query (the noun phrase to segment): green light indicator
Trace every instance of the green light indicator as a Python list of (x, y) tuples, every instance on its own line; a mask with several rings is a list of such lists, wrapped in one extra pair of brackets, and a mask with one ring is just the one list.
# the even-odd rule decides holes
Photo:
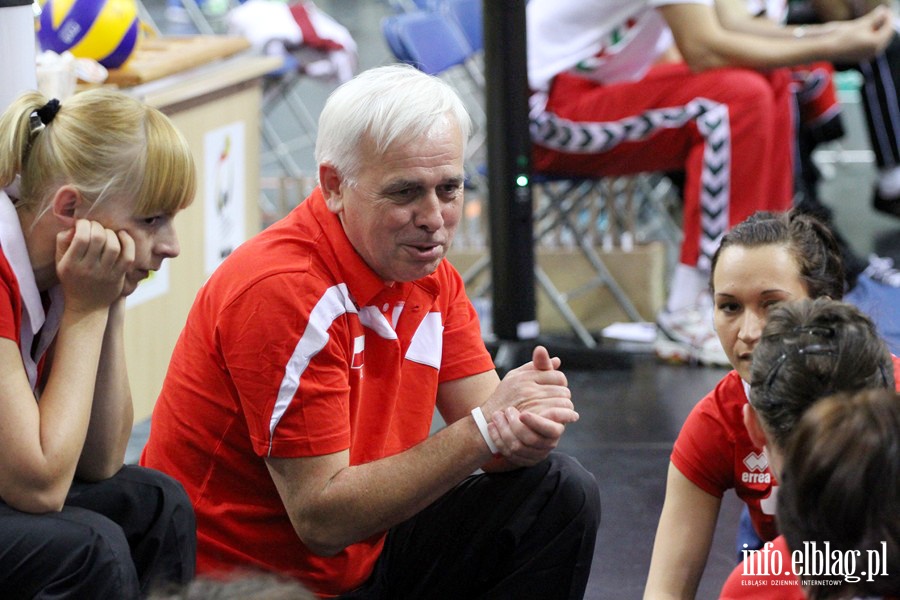
[(528, 186), (529, 181), (527, 175), (521, 174), (517, 176), (516, 181), (516, 185), (519, 187), (524, 187)]

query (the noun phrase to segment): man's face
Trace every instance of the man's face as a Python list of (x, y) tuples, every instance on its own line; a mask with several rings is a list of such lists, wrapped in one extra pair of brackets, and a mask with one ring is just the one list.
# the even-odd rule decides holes
[(383, 155), (376, 154), (373, 144), (367, 140), (362, 141), (362, 165), (355, 185), (348, 185), (331, 166), (321, 166), (320, 179), (329, 210), (339, 215), (348, 239), (369, 266), (386, 282), (413, 281), (432, 273), (447, 254), (462, 212), (463, 202), (463, 140), (458, 127), (450, 121), (440, 122), (425, 136), (410, 140), (397, 140)]

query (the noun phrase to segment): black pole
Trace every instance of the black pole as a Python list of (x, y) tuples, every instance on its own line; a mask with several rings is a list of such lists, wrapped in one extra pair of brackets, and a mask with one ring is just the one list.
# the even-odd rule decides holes
[(488, 189), (492, 290), (492, 318), (494, 332), (500, 342), (535, 338), (538, 333), (535, 298), (532, 198), (529, 176), (530, 170), (530, 143), (528, 127), (528, 94), (525, 25), (525, 0), (483, 0), (487, 128)]
[(595, 349), (560, 339), (536, 339), (539, 333), (536, 311), (535, 253), (533, 235), (531, 172), (527, 76), (525, 0), (482, 0), (486, 94), (488, 189), (492, 290), (492, 319), (497, 345), (494, 363), (501, 374), (529, 360), (533, 346), (541, 344), (547, 347), (552, 356), (561, 356), (564, 366), (594, 368), (628, 368), (632, 362), (629, 354), (600, 344)]

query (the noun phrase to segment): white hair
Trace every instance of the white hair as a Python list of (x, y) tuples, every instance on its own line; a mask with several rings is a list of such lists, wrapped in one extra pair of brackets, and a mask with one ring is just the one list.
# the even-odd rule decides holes
[(397, 139), (412, 139), (429, 133), (433, 127), (448, 118), (459, 126), (464, 143), (470, 137), (471, 120), (463, 103), (453, 88), (441, 79), (424, 73), (409, 65), (396, 64), (366, 70), (336, 89), (329, 97), (320, 115), (315, 153), (317, 164), (329, 163), (349, 182), (355, 182), (361, 168), (361, 140), (368, 139), (373, 143), (378, 154), (383, 154)]

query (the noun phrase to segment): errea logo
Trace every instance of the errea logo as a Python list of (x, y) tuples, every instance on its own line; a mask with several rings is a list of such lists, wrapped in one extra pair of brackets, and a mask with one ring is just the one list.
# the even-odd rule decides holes
[(743, 463), (748, 470), (742, 473), (742, 481), (746, 483), (763, 483), (767, 484), (771, 482), (771, 474), (766, 472), (768, 465), (768, 460), (765, 451), (759, 453), (751, 452), (743, 459)]
[(768, 460), (765, 451), (758, 454), (754, 452), (750, 452), (743, 460), (744, 465), (752, 472), (755, 471), (761, 472), (765, 471), (768, 466)]

